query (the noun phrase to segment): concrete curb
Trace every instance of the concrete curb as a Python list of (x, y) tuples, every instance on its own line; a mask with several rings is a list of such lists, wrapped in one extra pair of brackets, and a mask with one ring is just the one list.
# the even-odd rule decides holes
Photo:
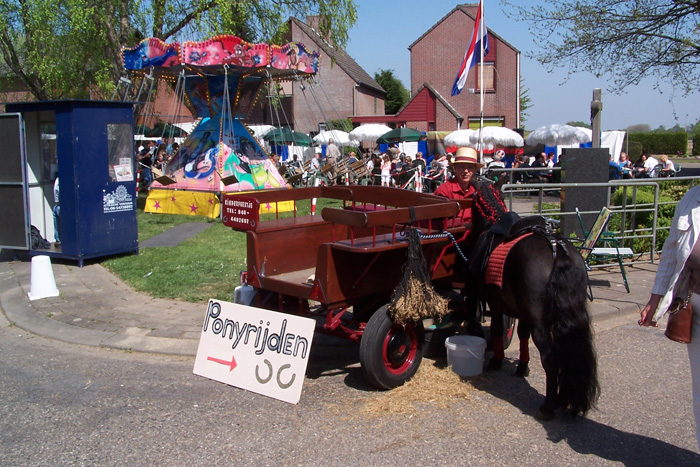
[[(0, 308), (10, 324), (33, 334), (69, 343), (122, 350), (185, 356), (195, 356), (198, 344), (198, 339), (183, 339), (140, 335), (139, 326), (128, 328), (120, 328), (116, 331), (104, 331), (96, 329), (88, 329), (78, 326), (65, 323), (51, 318), (49, 311), (44, 315), (32, 306), (23, 288), (5, 262), (0, 264)], [(44, 310), (51, 310), (51, 306), (41, 306)], [(46, 302), (51, 299), (40, 299)]]
[[(80, 268), (59, 264), (53, 266), (61, 296), (30, 301), (27, 295), (29, 263), (19, 262), (0, 262), (0, 307), (9, 323), (30, 333), (69, 343), (122, 350), (192, 357), (196, 355), (204, 310), (201, 304), (195, 304), (155, 299), (134, 291), (98, 264)], [(588, 304), (594, 327), (601, 328), (605, 322), (624, 319), (633, 322), (648, 298), (657, 267), (649, 264), (627, 268), (632, 291), (629, 295), (621, 283), (620, 269), (610, 268), (591, 271), (591, 279), (606, 286), (593, 288), (596, 299)]]

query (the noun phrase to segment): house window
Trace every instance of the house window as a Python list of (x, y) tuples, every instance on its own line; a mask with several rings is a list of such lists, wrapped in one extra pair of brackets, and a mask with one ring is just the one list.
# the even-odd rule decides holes
[[(505, 117), (484, 117), (483, 122), (484, 120), (484, 127), (491, 126), (498, 126), (502, 127), (505, 126)], [(469, 117), (469, 129), (477, 130), (479, 129), (481, 120), (480, 117)]]
[[(485, 92), (495, 92), (495, 66), (494, 62), (484, 62), (483, 67), (483, 80), (484, 88), (483, 88)], [(476, 68), (476, 90), (479, 91), (481, 90), (481, 66), (479, 63)]]

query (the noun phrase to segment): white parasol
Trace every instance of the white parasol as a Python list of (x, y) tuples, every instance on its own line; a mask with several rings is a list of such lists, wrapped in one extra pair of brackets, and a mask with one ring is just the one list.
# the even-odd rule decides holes
[(339, 130), (325, 130), (327, 131), (322, 131), (316, 135), (313, 139), (315, 143), (323, 145), (327, 145), (331, 139), (340, 146), (355, 146), (359, 145), (359, 141), (352, 141), (349, 136), (349, 133)]
[(461, 129), (452, 132), (445, 137), (444, 142), (445, 146), (456, 146), (461, 147), (468, 146), (472, 147), (473, 145), (471, 142), (471, 136), (474, 132), (474, 130), (468, 129)]
[(497, 147), (520, 147), (524, 146), (524, 141), (521, 135), (514, 131), (506, 127), (490, 126), (486, 126), (481, 129), (481, 136), (479, 130), (474, 130), (470, 136), (471, 146), (479, 149), (479, 140), (481, 139), (483, 145), (483, 149), (494, 149)]
[(349, 135), (350, 140), (361, 142), (367, 142), (376, 143), (376, 140), (383, 135), (392, 130), (390, 127), (380, 124), (364, 124), (352, 130)]
[(540, 127), (533, 131), (527, 138), (528, 145), (543, 144), (548, 146), (584, 144), (591, 141), (591, 136), (580, 129), (569, 125), (557, 124), (553, 124)]

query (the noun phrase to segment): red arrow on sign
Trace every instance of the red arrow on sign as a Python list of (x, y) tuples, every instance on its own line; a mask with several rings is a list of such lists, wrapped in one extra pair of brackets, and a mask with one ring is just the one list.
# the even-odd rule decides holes
[(236, 360), (235, 362), (235, 358), (232, 354), (231, 362), (223, 359), (219, 359), (214, 357), (209, 356), (208, 355), (207, 360), (224, 365), (226, 365), (230, 367), (229, 371), (233, 371), (233, 370), (237, 365)]

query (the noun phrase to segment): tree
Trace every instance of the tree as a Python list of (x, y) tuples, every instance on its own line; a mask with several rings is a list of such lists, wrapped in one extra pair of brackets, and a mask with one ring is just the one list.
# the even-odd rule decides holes
[(588, 71), (599, 77), (608, 76), (612, 78), (611, 91), (618, 93), (629, 86), (638, 84), (644, 77), (657, 77), (656, 88), (662, 82), (668, 82), (687, 95), (700, 88), (700, 45), (698, 31), (700, 16), (700, 3), (696, 0), (542, 0), (537, 6), (525, 7), (504, 0), (504, 4), (515, 9), (508, 16), (531, 23), (530, 29), (542, 51), (531, 55), (551, 70), (555, 67), (567, 67), (573, 72)]
[(0, 69), (5, 68), (26, 87), (35, 99), (82, 98), (93, 90), (101, 97), (109, 97), (123, 72), (121, 48), (134, 46), (145, 37), (151, 36), (167, 41), (177, 40), (181, 37), (191, 40), (202, 40), (216, 34), (234, 34), (250, 42), (279, 41), (288, 16), (320, 15), (319, 32), (325, 36), (332, 36), (335, 45), (342, 47), (347, 43), (349, 30), (357, 19), (355, 0), (80, 0), (0, 0)]
[(568, 124), (566, 125), (577, 127), (587, 128), (590, 129), (592, 128), (591, 124), (586, 122), (580, 121), (571, 121), (566, 123)]
[(520, 80), (521, 87), (520, 102), (520, 126), (524, 128), (524, 121), (525, 123), (530, 114), (526, 111), (533, 106), (531, 98), (529, 94), (530, 89), (523, 86), (523, 79), (521, 75)]
[(377, 73), (376, 71), (374, 78), (387, 92), (385, 103), (385, 114), (396, 114), (406, 103), (410, 99), (410, 94), (401, 81), (394, 76), (394, 70), (388, 70), (380, 69)]
[(627, 132), (630, 133), (642, 133), (648, 132), (652, 131), (650, 125), (646, 124), (634, 124), (636, 125), (631, 125), (627, 127)]

